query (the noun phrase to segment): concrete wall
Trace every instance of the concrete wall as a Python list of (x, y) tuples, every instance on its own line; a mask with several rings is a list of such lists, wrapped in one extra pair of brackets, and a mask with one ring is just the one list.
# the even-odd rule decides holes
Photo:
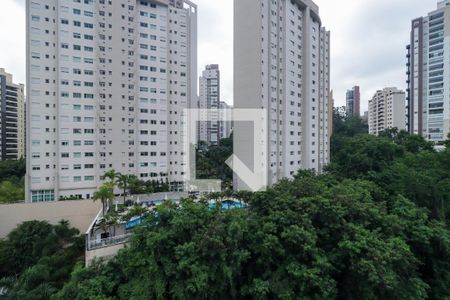
[(118, 244), (120, 245), (116, 245), (108, 247), (98, 249), (90, 251), (86, 251), (85, 256), (85, 262), (86, 266), (89, 266), (94, 259), (102, 259), (106, 261), (110, 260), (112, 258), (118, 254), (119, 250), (123, 249), (125, 245), (126, 244)]
[(79, 229), (82, 234), (86, 232), (89, 226), (92, 222), (101, 208), (101, 202), (95, 202), (88, 200), (81, 200), (79, 201), (66, 201), (56, 202), (32, 203), (4, 204), (0, 205), (0, 238), (3, 238), (20, 223), (33, 220), (46, 221), (52, 224), (56, 224), (63, 219), (69, 221), (71, 226)]

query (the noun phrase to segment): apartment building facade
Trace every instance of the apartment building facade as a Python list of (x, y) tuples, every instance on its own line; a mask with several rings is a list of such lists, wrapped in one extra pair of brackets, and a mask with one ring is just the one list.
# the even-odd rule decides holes
[[(263, 109), (267, 110), (268, 129), (264, 134), (267, 138), (267, 147), (259, 151), (268, 170), (267, 186), (271, 186), (283, 178), (292, 178), (299, 169), (312, 169), (320, 173), (329, 160), (329, 119), (330, 79), (330, 33), (322, 26), (318, 6), (310, 0), (277, 1), (263, 0), (234, 0), (234, 109)], [(253, 127), (243, 122), (235, 122), (233, 131), (235, 155), (249, 168), (253, 168), (254, 147), (258, 147), (251, 138), (253, 134)], [(250, 187), (235, 173), (235, 189), (244, 190)]]
[(346, 115), (349, 116), (360, 116), (360, 87), (358, 86), (354, 86), (354, 87), (346, 92)]
[(228, 138), (230, 137), (232, 132), (233, 126), (232, 114), (233, 106), (228, 104), (224, 101), (220, 101), (220, 106), (219, 104), (220, 109), (219, 116), (220, 121), (219, 122), (219, 133), (220, 139)]
[(333, 120), (335, 111), (334, 104), (335, 103), (334, 96), (333, 97), (334, 93), (332, 89), (329, 94), (328, 107), (328, 112), (327, 110), (328, 116), (328, 137), (329, 135), (330, 139), (333, 134)]
[(412, 20), (410, 43), (407, 47), (407, 108), (406, 112), (408, 129), (411, 134), (421, 135), (430, 141), (440, 144), (445, 141), (450, 130), (450, 91), (450, 50), (448, 46), (450, 42), (450, 0), (438, 1), (437, 8), (426, 16)]
[(183, 109), (190, 108), (197, 97), (197, 6), (186, 0), (27, 0), (27, 87), (28, 103), (27, 110), (28, 144), (27, 159), (26, 198), (29, 202), (51, 201), (70, 196), (89, 199), (102, 182), (104, 172), (113, 169), (124, 174), (132, 174), (143, 180), (168, 180), (173, 190), (183, 190)]
[(209, 145), (217, 145), (220, 139), (220, 111), (219, 113), (220, 105), (220, 74), (219, 65), (215, 64), (206, 66), (199, 80), (199, 103), (198, 108), (204, 110), (208, 110), (208, 113), (204, 117), (207, 121), (200, 122), (198, 130), (198, 140), (204, 142)]
[(25, 88), (23, 84), (18, 84), (14, 83), (12, 74), (7, 73), (4, 68), (0, 68), (0, 160), (17, 160), (25, 157), (25, 101), (24, 96)]
[(387, 129), (396, 128), (400, 130), (406, 130), (405, 103), (406, 99), (405, 92), (394, 87), (389, 87), (377, 91), (369, 102), (368, 118), (369, 134), (376, 135)]

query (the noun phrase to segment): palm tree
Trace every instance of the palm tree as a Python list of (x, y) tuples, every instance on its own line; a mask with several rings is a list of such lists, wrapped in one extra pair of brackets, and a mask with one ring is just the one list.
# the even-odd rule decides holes
[(123, 191), (124, 204), (126, 200), (126, 193), (128, 188), (134, 179), (133, 177), (135, 176), (131, 175), (126, 175), (119, 173), (117, 173), (116, 178), (118, 187), (122, 189)]
[(129, 186), (129, 190), (130, 194), (140, 194), (145, 192), (144, 189), (144, 182), (139, 180), (136, 175), (130, 175)]
[(106, 206), (109, 202), (110, 200), (114, 198), (114, 194), (113, 190), (115, 185), (111, 182), (107, 182), (100, 186), (100, 187), (97, 192), (94, 193), (93, 197), (94, 201), (100, 200), (102, 203), (102, 212), (103, 216), (105, 214)]
[(110, 235), (110, 230), (109, 232), (110, 226), (110, 225), (108, 221), (107, 221), (105, 217), (104, 217), (98, 220), (97, 227), (102, 231), (104, 235)]
[(116, 234), (116, 226), (118, 221), (118, 217), (110, 214), (108, 215), (107, 215), (105, 219), (106, 223), (109, 227), (109, 228), (113, 227), (113, 231), (112, 236), (115, 236)]
[(111, 182), (115, 182), (117, 177), (119, 173), (117, 172), (113, 169), (112, 169), (108, 171), (104, 174), (104, 177), (110, 179)]

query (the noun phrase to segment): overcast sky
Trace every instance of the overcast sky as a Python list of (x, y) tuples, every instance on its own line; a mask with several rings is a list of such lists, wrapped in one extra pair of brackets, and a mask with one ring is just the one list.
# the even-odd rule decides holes
[[(406, 69), (405, 46), (408, 42), (411, 19), (424, 15), (436, 7), (437, 0), (315, 0), (319, 6), (322, 22), (331, 32), (331, 87), (334, 91), (336, 106), (345, 104), (345, 91), (355, 85), (360, 85), (362, 94), (362, 110), (366, 110), (368, 100), (376, 90), (388, 86), (396, 86), (405, 90)], [(220, 64), (222, 79), (222, 99), (232, 103), (233, 55), (233, 0), (193, 0), (198, 6), (199, 19), (198, 36), (199, 75), (206, 64)], [(24, 0), (0, 0), (0, 65), (15, 76), (15, 82), (25, 82), (25, 17)]]

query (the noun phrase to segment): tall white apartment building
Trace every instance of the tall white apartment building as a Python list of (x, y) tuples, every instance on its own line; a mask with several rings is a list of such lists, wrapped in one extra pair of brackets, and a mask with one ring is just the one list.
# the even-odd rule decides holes
[(369, 102), (368, 118), (369, 130), (369, 134), (377, 135), (387, 129), (396, 128), (400, 130), (406, 130), (405, 103), (405, 92), (394, 87), (390, 87), (377, 91)]
[(433, 142), (440, 144), (445, 141), (450, 130), (450, 50), (449, 46), (450, 42), (450, 0), (438, 1), (437, 8), (426, 16), (412, 20), (411, 41), (407, 48), (407, 69), (408, 82), (407, 111), (408, 129), (411, 134), (418, 134)]
[[(310, 0), (234, 0), (234, 109), (267, 109), (268, 128), (267, 135), (268, 144), (267, 149), (261, 149), (262, 156), (267, 158), (267, 185), (271, 186), (283, 178), (291, 178), (300, 169), (312, 169), (320, 173), (329, 160), (329, 129), (328, 117), (330, 85), (330, 33), (323, 27), (320, 19), (318, 6)], [(253, 127), (243, 122), (234, 122), (234, 152), (249, 168), (253, 168)], [(247, 189), (247, 186), (237, 175), (234, 180), (236, 189)]]
[(220, 101), (220, 107), (219, 120), (220, 118), (219, 127), (219, 131), (220, 139), (222, 139), (229, 138), (232, 132), (233, 124), (232, 118), (232, 114), (233, 106), (229, 105), (225, 102), (224, 101)]
[(205, 117), (208, 121), (200, 122), (198, 129), (198, 140), (205, 142), (209, 145), (217, 145), (220, 139), (220, 125), (219, 121), (220, 115), (219, 111), (220, 103), (220, 74), (219, 65), (215, 64), (206, 66), (199, 80), (199, 103), (198, 108), (210, 111)]
[(329, 93), (328, 108), (328, 135), (330, 138), (333, 134), (333, 122), (335, 110), (334, 105), (335, 102), (333, 94), (334, 94), (333, 90), (332, 89)]
[(102, 181), (102, 175), (112, 168), (124, 174), (133, 174), (144, 180), (169, 180), (174, 190), (183, 189), (183, 109), (191, 107), (191, 100), (197, 99), (197, 18), (196, 4), (185, 0), (27, 0), (27, 110), (28, 144), (26, 201), (36, 202), (57, 200), (64, 196), (73, 196), (89, 200)]
[(12, 74), (7, 73), (3, 68), (0, 68), (0, 160), (17, 160), (25, 157), (25, 114), (24, 85), (14, 83)]

